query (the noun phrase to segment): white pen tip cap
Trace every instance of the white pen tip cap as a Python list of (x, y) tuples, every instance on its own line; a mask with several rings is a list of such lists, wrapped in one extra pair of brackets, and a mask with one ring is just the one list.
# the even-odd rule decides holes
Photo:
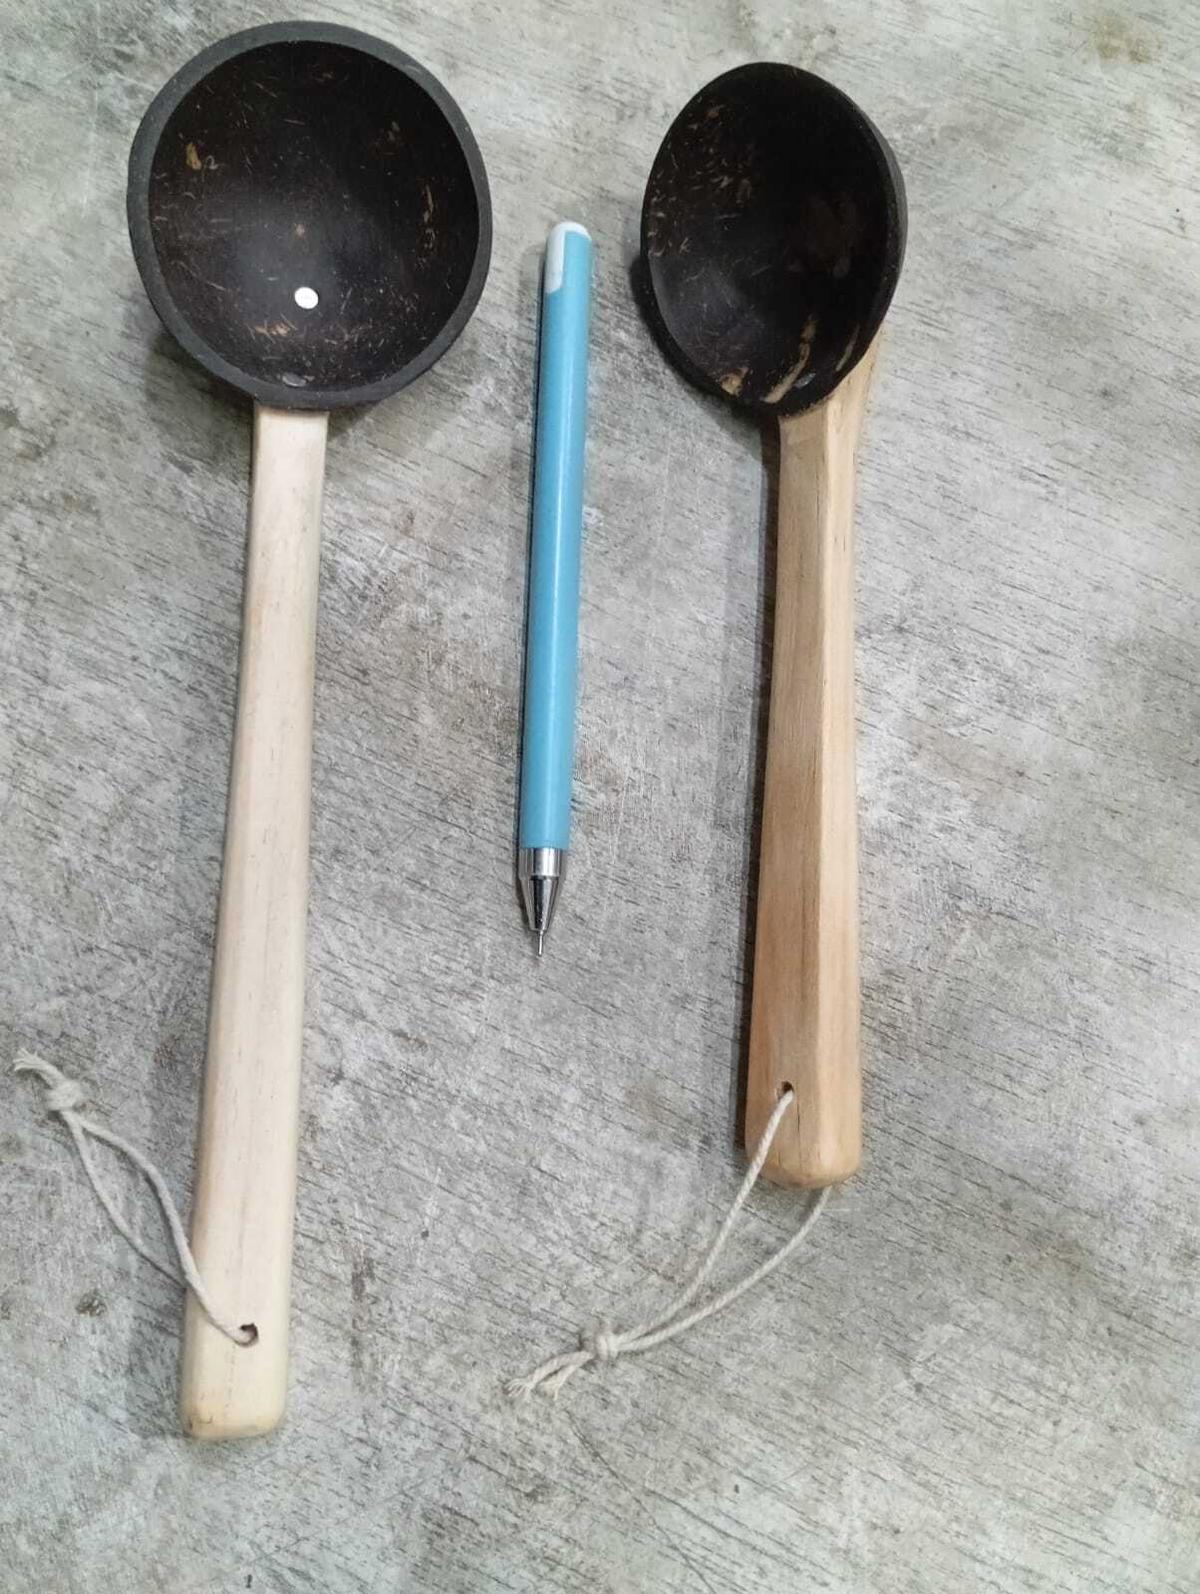
[(557, 223), (551, 231), (547, 240), (544, 276), (544, 293), (549, 294), (555, 292), (562, 284), (564, 271), (565, 241), (568, 234), (577, 234), (590, 241), (590, 234), (582, 224), (571, 221)]

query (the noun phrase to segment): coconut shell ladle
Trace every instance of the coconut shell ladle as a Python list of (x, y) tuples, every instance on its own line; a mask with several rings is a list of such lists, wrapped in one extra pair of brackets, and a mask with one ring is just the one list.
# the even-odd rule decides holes
[(666, 135), (649, 175), (642, 215), (643, 278), (650, 321), (669, 359), (693, 382), (751, 411), (779, 418), (780, 456), (772, 676), (765, 774), (745, 1125), (747, 1148), (754, 1149), (785, 1088), (795, 1093), (763, 1171), (778, 1184), (819, 1188), (854, 1173), (861, 1157), (852, 528), (855, 456), (879, 327), (892, 297), (902, 259), (906, 221), (903, 181), (888, 145), (862, 111), (832, 84), (790, 65), (745, 65), (712, 81), (687, 104)]
[(241, 663), (191, 1238), (200, 1274), (219, 1307), (256, 1332), (247, 1346), (225, 1338), (188, 1298), (180, 1407), (187, 1431), (210, 1439), (260, 1433), (276, 1425), (284, 1409), (306, 950), (313, 676), (323, 470), (329, 410), (381, 400), (425, 372), (461, 333), (479, 298), (490, 260), (491, 204), (479, 150), (457, 105), (429, 72), (387, 44), (343, 27), (300, 23), (258, 27), (225, 39), (193, 58), (159, 93), (139, 126), (129, 160), (128, 212), (133, 251), (149, 297), (166, 327), (204, 368), (254, 398), (255, 415)]

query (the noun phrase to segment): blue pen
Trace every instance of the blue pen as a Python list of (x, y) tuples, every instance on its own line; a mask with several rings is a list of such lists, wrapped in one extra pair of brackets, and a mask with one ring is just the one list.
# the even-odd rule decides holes
[(572, 221), (555, 225), (547, 242), (543, 281), (530, 562), (517, 872), (527, 917), (540, 957), (563, 881), (569, 842), (576, 689), (592, 241), (586, 229)]

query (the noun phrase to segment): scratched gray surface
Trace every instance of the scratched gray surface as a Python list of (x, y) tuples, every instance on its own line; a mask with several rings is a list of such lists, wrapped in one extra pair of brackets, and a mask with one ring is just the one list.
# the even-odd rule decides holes
[[(397, 4), (304, 6), (390, 37), (444, 76), (477, 130), (498, 218), (491, 279), (463, 341), (416, 389), (334, 428), (329, 462), (316, 724), (314, 869), (290, 1418), (273, 1438), (198, 1449), (173, 1428), (180, 1297), (112, 1234), (30, 1083), (0, 1086), (0, 1587), (15, 1594), (457, 1591), (1185, 1592), (1199, 1582), (1197, 1236), (1200, 825), (1198, 131), (1200, 16), (1189, 2), (970, 4), (957, 0)], [(0, 0), (0, 460), (1, 1056), (30, 1043), (86, 1081), (101, 1111), (153, 1155), (185, 1201), (191, 1168), (235, 677), (248, 420), (159, 334), (132, 267), (122, 218), (125, 151), (153, 90), (203, 43), (289, 5)], [(625, 277), (647, 165), (676, 107), (717, 69), (764, 56), (815, 66), (854, 93), (893, 139), (909, 179), (913, 229), (861, 462), (859, 662), (868, 1161), (799, 1259), (736, 1314), (651, 1357), (581, 1376), (557, 1407), (507, 1408), (499, 1382), (565, 1343), (594, 1311), (642, 1312), (679, 1280), (740, 1176), (733, 1142), (762, 638), (763, 467), (755, 431), (689, 391), (665, 368), (632, 306)], [(546, 226), (568, 213), (599, 237), (575, 859), (552, 951), (538, 968), (524, 941), (510, 876), (537, 252)], [(763, 1190), (738, 1245), (757, 1258), (796, 1223), (796, 1198)]]

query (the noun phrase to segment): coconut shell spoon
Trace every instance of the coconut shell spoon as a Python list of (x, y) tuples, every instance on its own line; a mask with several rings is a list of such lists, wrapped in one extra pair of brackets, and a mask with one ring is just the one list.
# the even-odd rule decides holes
[(778, 418), (780, 449), (773, 653), (763, 806), (745, 1122), (746, 1146), (754, 1148), (786, 1089), (794, 1094), (763, 1171), (776, 1183), (814, 1189), (846, 1179), (861, 1158), (852, 526), (856, 451), (879, 328), (896, 286), (907, 224), (903, 184), (895, 159), (876, 127), (844, 93), (812, 74), (789, 65), (762, 63), (736, 68), (703, 87), (674, 121), (653, 163), (642, 211), (643, 282), (650, 322), (667, 356), (694, 383), (760, 415)]
[(490, 258), (491, 212), (483, 161), (463, 116), (444, 88), (417, 63), (381, 41), (339, 26), (299, 23), (260, 27), (224, 39), (190, 61), (155, 98), (137, 131), (129, 161), (128, 212), (133, 249), (147, 292), (164, 325), (201, 366), (254, 399), (254, 436), (241, 661), (191, 1236), (196, 1264), (210, 1295), (252, 1343), (233, 1344), (188, 1299), (180, 1406), (185, 1428), (203, 1438), (233, 1437), (267, 1431), (281, 1419), (285, 1401), (307, 917), (313, 679), (322, 490), (328, 411), (381, 400), (427, 371), (461, 332), (479, 299)]

